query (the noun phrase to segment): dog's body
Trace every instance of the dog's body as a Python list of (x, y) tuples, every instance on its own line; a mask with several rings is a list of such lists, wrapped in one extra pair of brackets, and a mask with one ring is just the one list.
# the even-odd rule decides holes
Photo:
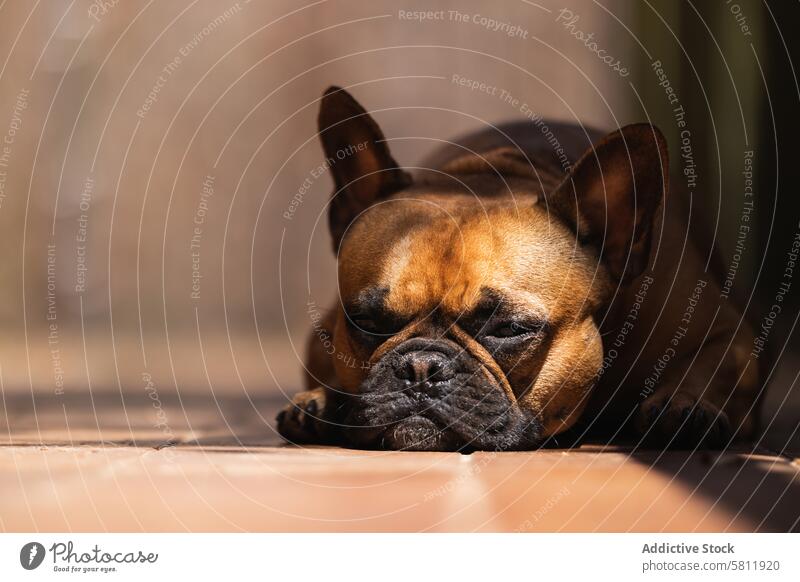
[[(707, 258), (694, 249), (681, 206), (664, 198), (667, 168), (666, 147), (658, 130), (648, 125), (629, 126), (608, 136), (578, 126), (551, 124), (547, 136), (530, 123), (515, 123), (472, 134), (436, 153), (412, 179), (395, 164), (376, 124), (346, 92), (333, 88), (324, 96), (320, 116), (321, 137), (337, 183), (329, 216), (339, 263), (340, 303), (322, 323), (334, 346), (326, 349), (316, 332), (309, 345), (308, 386), (279, 417), (279, 429), (288, 440), (357, 446), (432, 450), (533, 448), (564, 432), (581, 433), (635, 434), (661, 446), (722, 446), (733, 436), (750, 437), (755, 429), (757, 372), (746, 360), (752, 341), (749, 328), (706, 270)], [(343, 159), (335, 153), (361, 145), (364, 149)]]

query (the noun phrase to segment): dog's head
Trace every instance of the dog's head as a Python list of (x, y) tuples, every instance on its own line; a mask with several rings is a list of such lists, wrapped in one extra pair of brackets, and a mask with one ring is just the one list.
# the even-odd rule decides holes
[(331, 87), (323, 98), (319, 117), (320, 136), (333, 173), (335, 189), (329, 208), (330, 227), (338, 260), (340, 299), (334, 334), (336, 377), (343, 396), (339, 416), (346, 439), (354, 446), (430, 450), (530, 448), (571, 426), (581, 413), (603, 360), (603, 348), (596, 318), (620, 284), (625, 284), (645, 270), (649, 254), (653, 219), (665, 190), (666, 148), (660, 132), (651, 125), (628, 126), (607, 136), (583, 155), (560, 185), (538, 197), (510, 186), (505, 195), (484, 196), (456, 175), (451, 183), (417, 184), (394, 161), (381, 131), (364, 109), (345, 91)]

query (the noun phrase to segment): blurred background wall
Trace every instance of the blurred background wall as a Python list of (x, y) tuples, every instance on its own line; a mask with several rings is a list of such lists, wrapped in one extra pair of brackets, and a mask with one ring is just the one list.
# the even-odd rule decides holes
[[(2, 238), (0, 372), (4, 389), (59, 395), (89, 391), (140, 391), (147, 376), (163, 391), (259, 395), (295, 391), (300, 385), (303, 345), (313, 312), (335, 301), (335, 271), (324, 214), (332, 180), (314, 173), (324, 159), (314, 134), (317, 99), (330, 83), (347, 87), (380, 122), (401, 165), (413, 166), (442, 139), (488, 124), (533, 114), (610, 129), (650, 118), (669, 134), (673, 159), (680, 160), (682, 133), (674, 107), (682, 106), (689, 124), (696, 183), (689, 187), (682, 162), (673, 163), (677, 193), (691, 198), (718, 241), (723, 270), (738, 264), (732, 294), (758, 325), (773, 299), (798, 222), (792, 175), (798, 164), (780, 152), (795, 152), (791, 131), (798, 95), (786, 25), (790, 8), (746, 0), (713, 3), (596, 1), (416, 2), (177, 0), (173, 1), (51, 0), (44, 2), (4, 2), (0, 7), (0, 232)], [(790, 308), (775, 323), (769, 347), (782, 379), (770, 399), (770, 415), (792, 409), (797, 359), (781, 350), (793, 334), (797, 292), (794, 288)], [(743, 170), (747, 151), (753, 151), (757, 218), (743, 244), (739, 237), (743, 203)], [(775, 422), (788, 435), (796, 425), (796, 410)], [(499, 88), (496, 92), (467, 88), (458, 78)], [(415, 11), (434, 11), (422, 20)]]

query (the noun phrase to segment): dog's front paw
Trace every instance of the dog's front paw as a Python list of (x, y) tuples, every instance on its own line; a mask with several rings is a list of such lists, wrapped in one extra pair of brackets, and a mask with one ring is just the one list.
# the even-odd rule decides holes
[(683, 391), (679, 391), (673, 394), (665, 396), (656, 394), (646, 399), (640, 406), (636, 421), (636, 427), (645, 444), (656, 446), (684, 449), (705, 448), (716, 449), (724, 447), (731, 440), (731, 430), (727, 415), (711, 403), (701, 398), (697, 398)]
[(325, 408), (326, 400), (325, 390), (320, 387), (312, 390), (300, 392), (294, 396), (291, 403), (278, 413), (276, 417), (278, 431), (281, 436), (291, 443), (305, 443), (320, 442), (324, 428), (322, 419)]

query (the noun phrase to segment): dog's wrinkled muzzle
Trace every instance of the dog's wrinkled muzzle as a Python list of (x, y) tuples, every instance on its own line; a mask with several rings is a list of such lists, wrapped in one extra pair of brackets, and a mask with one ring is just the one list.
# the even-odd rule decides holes
[(539, 425), (533, 417), (523, 412), (491, 372), (461, 346), (450, 340), (415, 337), (400, 344), (384, 354), (372, 367), (358, 394), (349, 397), (343, 406), (347, 409), (344, 419), (346, 438), (353, 446), (396, 449), (425, 450), (511, 450), (534, 447), (540, 433)]

